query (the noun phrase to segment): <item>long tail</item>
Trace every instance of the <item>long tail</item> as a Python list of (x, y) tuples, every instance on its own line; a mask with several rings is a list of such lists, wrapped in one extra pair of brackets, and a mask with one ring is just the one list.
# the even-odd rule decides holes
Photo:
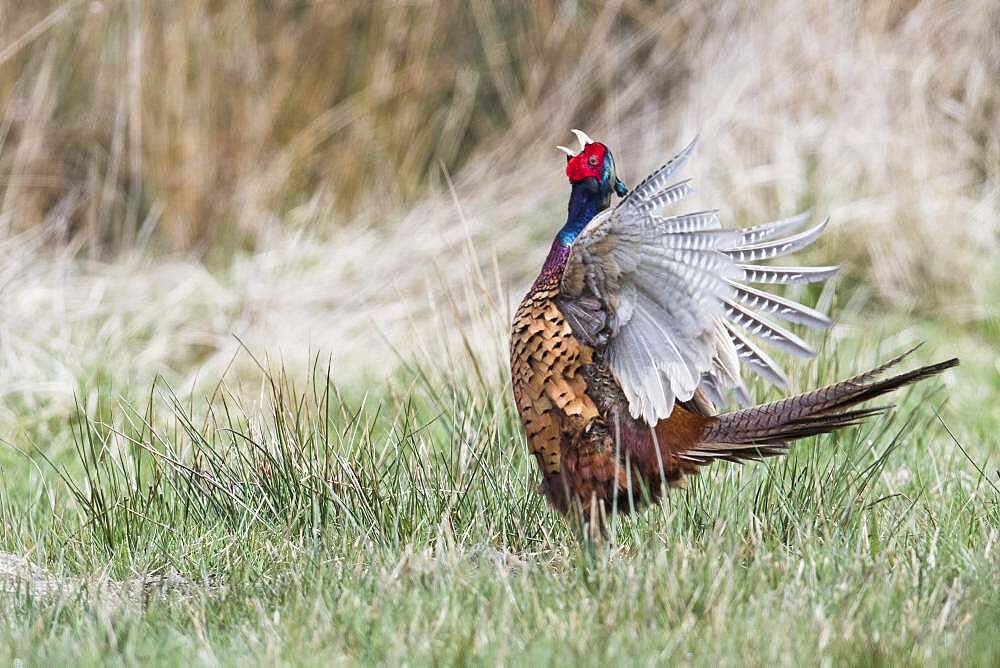
[(923, 379), (940, 373), (959, 364), (959, 359), (954, 358), (880, 380), (881, 375), (913, 352), (914, 348), (870, 371), (813, 391), (755, 407), (721, 415), (707, 423), (696, 446), (679, 456), (700, 465), (718, 459), (739, 461), (783, 454), (787, 449), (790, 441), (809, 436), (826, 433), (857, 424), (866, 418), (884, 413), (892, 406), (856, 409), (852, 407)]

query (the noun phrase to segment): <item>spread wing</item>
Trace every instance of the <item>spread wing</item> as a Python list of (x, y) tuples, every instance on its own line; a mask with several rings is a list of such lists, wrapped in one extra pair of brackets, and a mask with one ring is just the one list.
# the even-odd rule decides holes
[(815, 354), (800, 337), (768, 319), (768, 315), (819, 329), (832, 324), (825, 315), (796, 302), (756, 289), (749, 284), (775, 285), (821, 281), (834, 274), (837, 268), (758, 265), (806, 247), (821, 235), (827, 222), (797, 233), (808, 220), (809, 214), (737, 230), (723, 230), (715, 210), (665, 217), (656, 211), (675, 203), (693, 191), (690, 181), (673, 182), (673, 177), (684, 166), (694, 147), (695, 141), (645, 179), (615, 207), (596, 216), (575, 241), (560, 287), (559, 306), (577, 337), (602, 351), (629, 401), (630, 412), (651, 425), (670, 415), (675, 401), (688, 401), (699, 387), (718, 404), (725, 392), (734, 389), (737, 399), (747, 399), (741, 378), (741, 365), (745, 365), (769, 382), (783, 387), (788, 383), (779, 365), (753, 342), (754, 337), (785, 351), (807, 357)]

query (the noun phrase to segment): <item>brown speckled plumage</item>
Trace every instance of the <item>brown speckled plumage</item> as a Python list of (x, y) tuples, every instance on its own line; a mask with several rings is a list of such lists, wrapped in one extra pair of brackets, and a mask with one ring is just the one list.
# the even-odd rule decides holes
[(544, 474), (557, 474), (560, 470), (560, 444), (564, 437), (576, 438), (599, 414), (589, 395), (580, 368), (591, 361), (592, 349), (577, 342), (553, 298), (558, 294), (558, 279), (550, 279), (532, 291), (520, 306), (514, 318), (511, 343), (511, 364), (514, 393), (518, 409), (524, 422), (530, 450), (537, 458)]

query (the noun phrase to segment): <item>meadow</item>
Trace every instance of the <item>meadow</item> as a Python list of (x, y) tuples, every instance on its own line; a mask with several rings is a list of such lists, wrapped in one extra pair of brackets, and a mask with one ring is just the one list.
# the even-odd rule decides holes
[[(56, 0), (0, 7), (0, 664), (400, 664), (997, 664), (1000, 660), (1000, 409), (1000, 12), (993, 2), (770, 2), (757, 5), (637, 2), (217, 3)], [(535, 492), (537, 479), (512, 402), (507, 364), (508, 320), (565, 215), (564, 159), (552, 146), (569, 143), (575, 126), (612, 146), (622, 178), (631, 185), (698, 133), (693, 208), (717, 207), (726, 225), (752, 224), (811, 208), (832, 225), (806, 258), (843, 267), (835, 281), (797, 295), (829, 312), (837, 323), (827, 334), (801, 333), (820, 350), (817, 360), (785, 360), (796, 391), (845, 377), (924, 340), (913, 364), (959, 356), (961, 367), (897, 395), (897, 409), (861, 427), (804, 441), (786, 458), (747, 466), (715, 465), (642, 516), (616, 519), (608, 545), (589, 553)], [(775, 390), (753, 385), (756, 399), (777, 398)]]

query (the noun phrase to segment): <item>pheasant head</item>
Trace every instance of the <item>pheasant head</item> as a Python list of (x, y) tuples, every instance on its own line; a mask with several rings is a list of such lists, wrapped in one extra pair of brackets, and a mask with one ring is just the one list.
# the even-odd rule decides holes
[(616, 193), (622, 198), (628, 193), (628, 189), (622, 181), (617, 177), (614, 158), (609, 148), (603, 143), (594, 141), (584, 131), (572, 129), (580, 144), (579, 152), (575, 152), (564, 146), (556, 147), (567, 155), (566, 173), (572, 187), (567, 225), (560, 231), (559, 239), (569, 246), (592, 217), (610, 205), (611, 194)]
[(581, 148), (577, 153), (564, 146), (556, 146), (567, 155), (566, 174), (572, 184), (580, 183), (592, 190), (609, 198), (612, 191), (623, 197), (629, 192), (625, 185), (616, 175), (614, 158), (609, 148), (603, 143), (594, 141), (584, 132), (574, 128), (572, 132), (576, 135)]

